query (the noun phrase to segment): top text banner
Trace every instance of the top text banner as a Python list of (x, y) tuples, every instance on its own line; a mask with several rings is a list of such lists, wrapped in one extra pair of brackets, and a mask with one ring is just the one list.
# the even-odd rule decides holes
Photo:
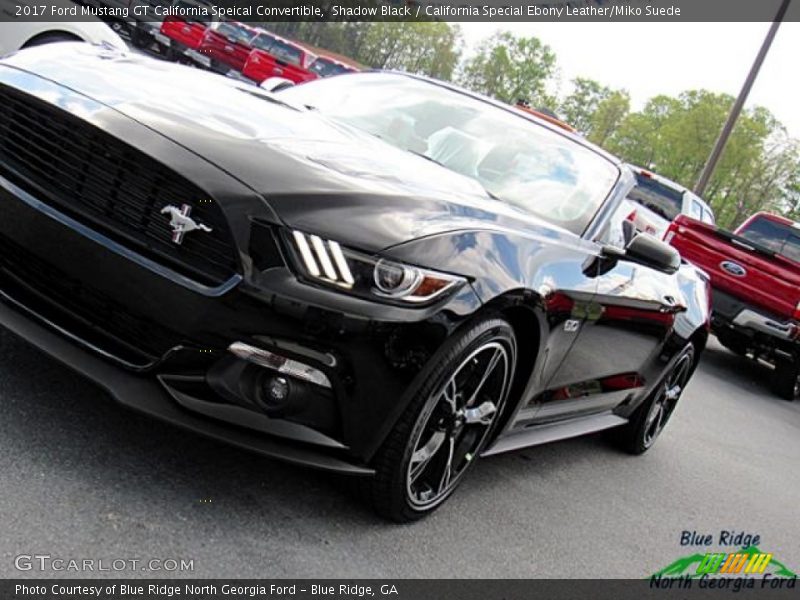
[[(286, 0), (222, 0), (169, 3), (119, 0), (86, 0), (81, 4), (70, 0), (0, 0), (0, 22), (59, 21), (88, 21), (97, 18), (130, 22), (145, 21), (155, 22), (172, 17), (192, 21), (236, 20), (250, 22), (301, 21), (331, 22), (364, 21), (389, 21), (532, 22), (766, 22), (774, 20), (783, 0), (324, 0), (308, 1)], [(792, 0), (784, 21), (800, 21), (800, 0)], [(701, 49), (704, 40), (684, 40), (678, 43), (694, 43)]]

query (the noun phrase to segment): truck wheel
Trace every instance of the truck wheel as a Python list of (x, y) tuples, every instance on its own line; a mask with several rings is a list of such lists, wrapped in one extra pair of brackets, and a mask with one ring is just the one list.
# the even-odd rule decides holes
[(143, 32), (138, 28), (134, 26), (131, 31), (131, 42), (136, 48), (140, 49), (144, 49), (148, 47), (150, 42), (149, 36)]
[(772, 389), (774, 393), (783, 398), (790, 401), (797, 399), (800, 395), (800, 359), (793, 362), (787, 361), (780, 361), (776, 363), (775, 372), (772, 381)]

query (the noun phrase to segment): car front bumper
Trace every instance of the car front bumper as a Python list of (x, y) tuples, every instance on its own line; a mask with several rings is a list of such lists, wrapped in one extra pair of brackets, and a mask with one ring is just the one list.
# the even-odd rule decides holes
[(297, 444), (250, 430), (207, 418), (183, 408), (175, 401), (167, 384), (162, 380), (133, 374), (104, 360), (91, 352), (76, 345), (18, 304), (5, 293), (0, 292), (0, 325), (97, 384), (107, 391), (112, 398), (124, 406), (197, 433), (268, 457), (275, 458), (299, 465), (355, 476), (369, 476), (374, 473), (371, 469), (317, 450), (306, 445)]
[[(339, 293), (315, 290), (298, 282), (288, 268), (277, 267), (260, 274), (258, 283), (238, 276), (222, 289), (196, 289), (137, 262), (136, 256), (64, 216), (0, 176), (0, 208), (5, 216), (0, 224), (0, 324), (100, 385), (119, 403), (202, 434), (263, 454), (298, 464), (351, 475), (371, 475), (370, 460), (408, 401), (410, 387), (460, 319), (447, 310), (420, 316), (413, 311), (373, 306), (374, 314), (354, 314), (349, 305), (339, 310), (321, 308), (314, 300), (298, 301), (298, 290), (329, 301), (331, 294), (344, 305), (352, 301)], [(330, 384), (330, 389), (290, 380), (299, 395), (297, 404), (276, 412), (251, 397), (240, 397), (236, 378), (240, 373), (250, 389), (263, 389), (230, 349), (235, 342), (252, 345), (322, 371)], [(73, 301), (85, 297), (102, 308), (109, 307), (112, 317), (95, 316)], [(263, 368), (256, 377), (275, 376), (278, 372)], [(470, 287), (463, 294), (474, 296)]]

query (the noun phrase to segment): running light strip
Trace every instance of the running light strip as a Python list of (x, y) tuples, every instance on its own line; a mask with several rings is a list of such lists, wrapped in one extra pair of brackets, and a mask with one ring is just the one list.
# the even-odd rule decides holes
[(342, 250), (337, 242), (324, 240), (318, 236), (306, 234), (296, 231), (292, 231), (293, 238), (308, 273), (314, 277), (323, 278), (331, 282), (348, 288), (353, 286), (355, 280)]

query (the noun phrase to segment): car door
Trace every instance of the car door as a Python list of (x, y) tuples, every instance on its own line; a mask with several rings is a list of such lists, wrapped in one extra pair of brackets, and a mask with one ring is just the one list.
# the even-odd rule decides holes
[[(632, 262), (622, 261), (606, 261), (599, 259), (587, 267), (587, 274), (597, 282), (592, 300), (582, 308), (582, 318), (568, 354), (547, 383), (546, 390), (539, 398), (536, 422), (548, 422), (608, 411), (630, 399), (645, 387), (650, 372), (649, 365), (656, 359), (674, 323), (675, 315), (682, 307), (681, 293), (674, 276)], [(623, 205), (611, 218), (607, 229), (597, 240), (597, 249), (607, 244), (622, 246), (633, 232), (624, 232), (625, 211)]]

